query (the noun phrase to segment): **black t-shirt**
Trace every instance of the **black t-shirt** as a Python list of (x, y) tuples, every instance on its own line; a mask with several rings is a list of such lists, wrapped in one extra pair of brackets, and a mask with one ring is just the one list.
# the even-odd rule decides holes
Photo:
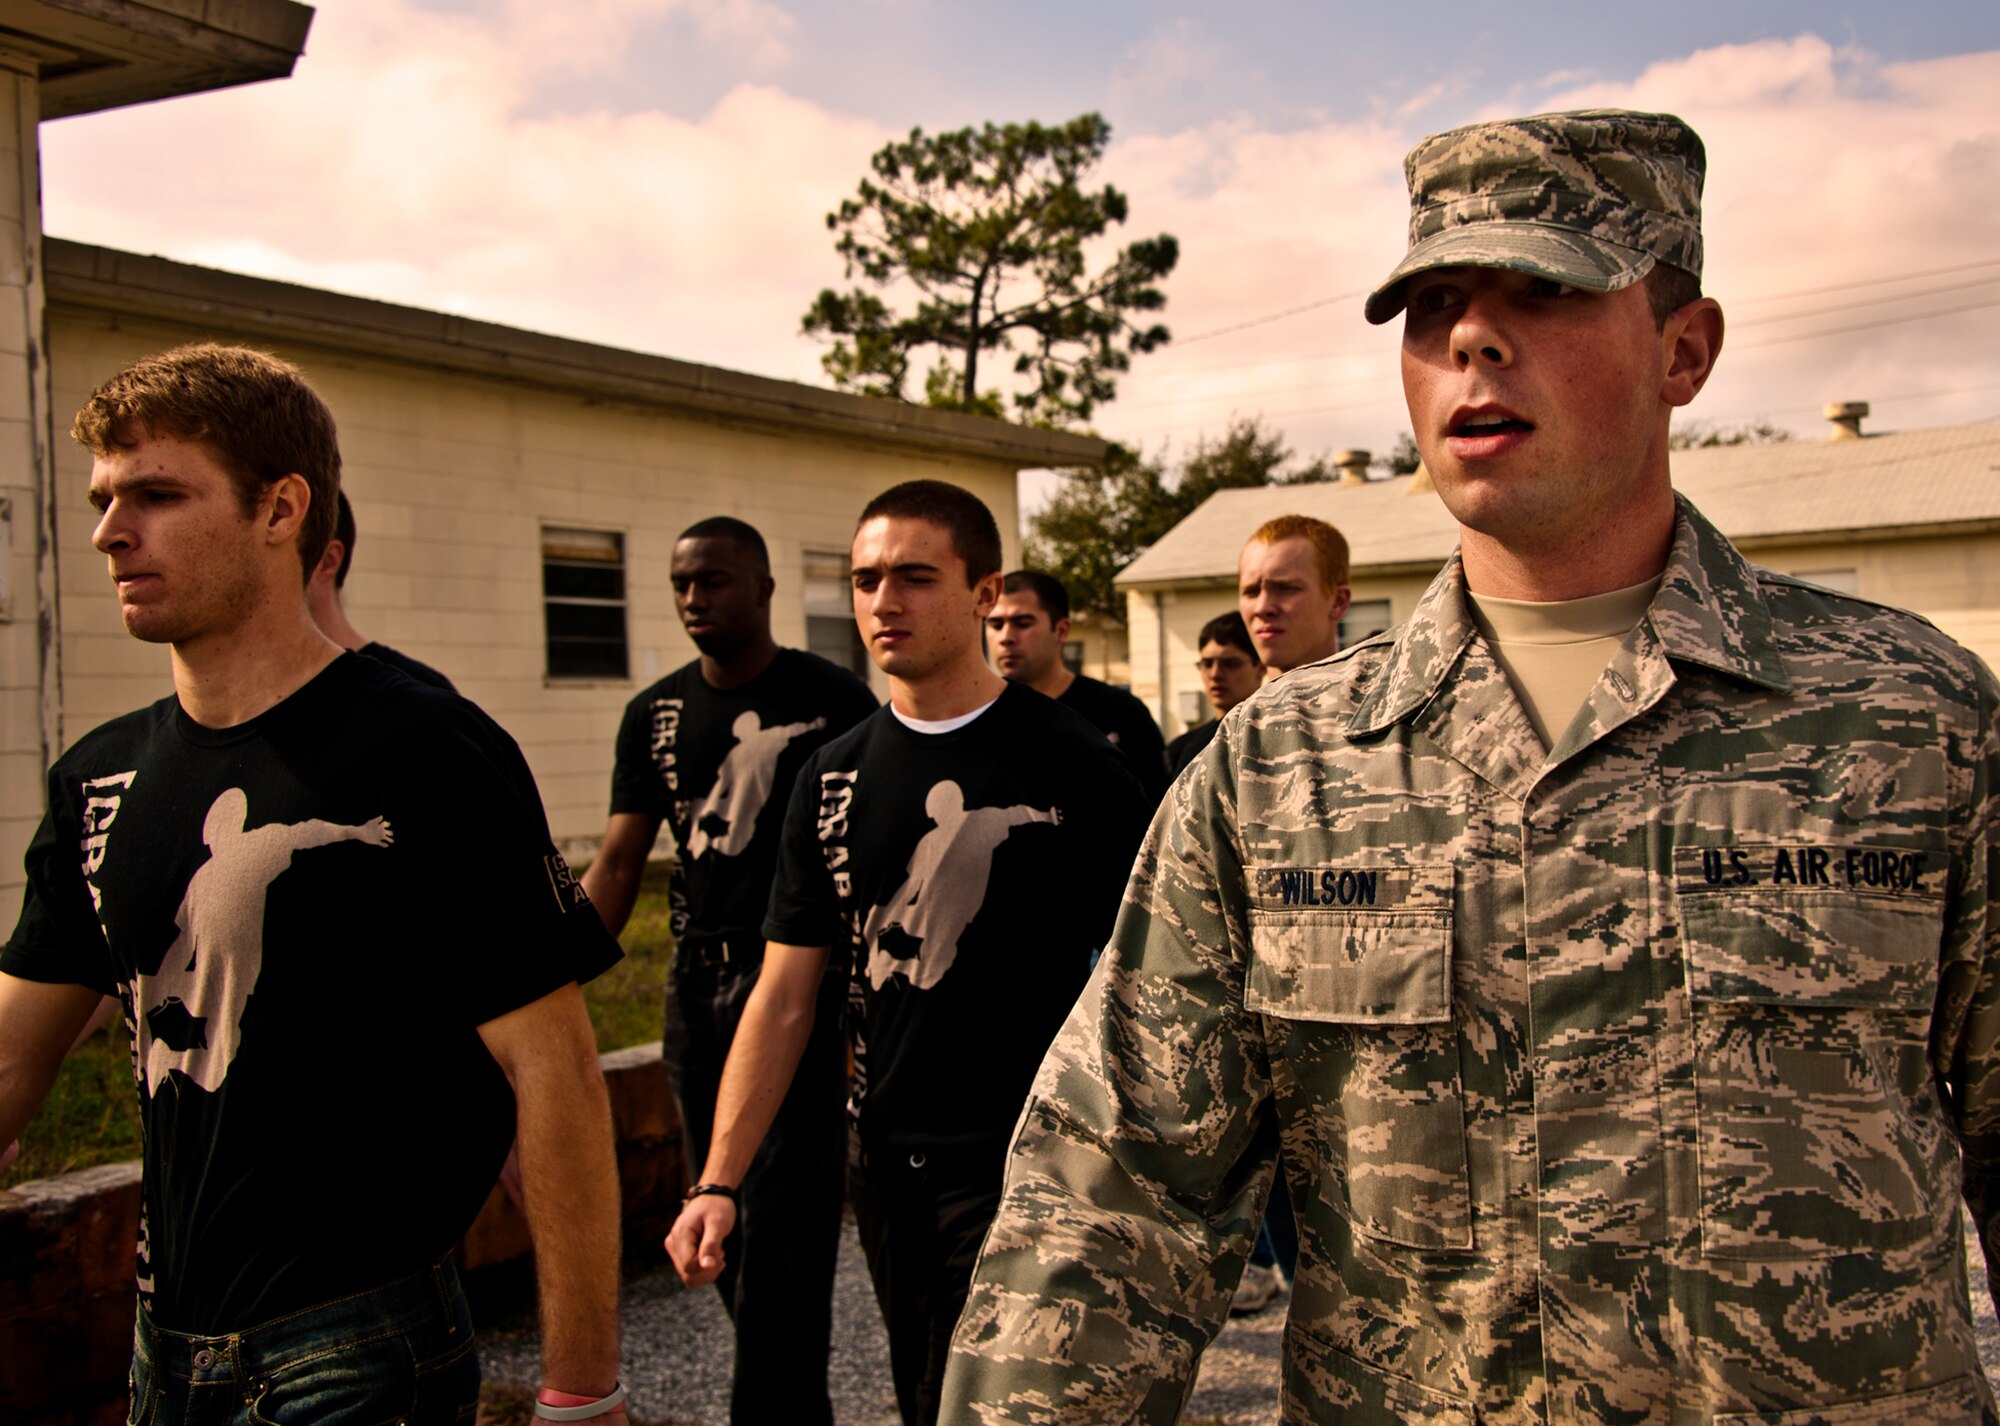
[(363, 655), (387, 664), (420, 682), (455, 693), (455, 686), (444, 674), (432, 667), (389, 646), (371, 641), (357, 651)]
[(172, 697), (95, 729), (49, 772), (49, 809), (26, 854), (27, 895), (0, 970), (31, 981), (78, 984), (121, 998), (132, 1033), (145, 1146), (138, 1284), (160, 1326), (200, 1334), (230, 1332), (417, 1271), (444, 1253), (469, 1225), (491, 1187), (513, 1137), (513, 1096), (476, 1027), (615, 963), (620, 952), (555, 850), (527, 764), (509, 736), (469, 702), (419, 684), (370, 659), (343, 655), (291, 697), (248, 723), (217, 731), (194, 723)]
[(1086, 979), (1093, 953), (1107, 939), (1151, 809), (1127, 762), (1082, 718), (1026, 686), (1009, 684), (996, 703), (965, 727), (935, 735), (909, 730), (887, 707), (813, 756), (793, 791), (765, 933), (773, 942), (830, 947), (852, 965), (849, 1025), (855, 1048), (854, 1112), (864, 1143), (901, 1147), (996, 1140), (1011, 1132), (1041, 1059)]
[(1084, 675), (1077, 675), (1057, 701), (1082, 716), (1128, 757), (1148, 796), (1157, 801), (1168, 782), (1163, 738), (1148, 708), (1130, 693)]
[(679, 940), (735, 936), (760, 937), (784, 817), (794, 781), (811, 753), (876, 710), (876, 698), (854, 674), (810, 653), (782, 648), (769, 668), (747, 683), (727, 690), (711, 687), (694, 661), (652, 684), (628, 703), (616, 743), (610, 812), (646, 814), (666, 822), (678, 847), (671, 888), (673, 931)]
[(1175, 777), (1191, 763), (1197, 759), (1213, 740), (1221, 724), (1221, 718), (1213, 718), (1207, 722), (1185, 731), (1168, 744), (1166, 755), (1170, 779)]

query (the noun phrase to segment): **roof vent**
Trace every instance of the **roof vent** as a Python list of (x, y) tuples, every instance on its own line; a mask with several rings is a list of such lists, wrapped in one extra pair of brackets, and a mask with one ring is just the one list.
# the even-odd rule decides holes
[(1340, 473), (1340, 485), (1358, 485), (1368, 483), (1367, 472), (1372, 459), (1372, 452), (1364, 449), (1347, 449), (1335, 452), (1333, 464)]
[(1833, 424), (1834, 429), (1831, 434), (1832, 440), (1854, 440), (1862, 438), (1861, 421), (1871, 413), (1869, 403), (1862, 401), (1828, 402), (1823, 409), (1824, 417)]

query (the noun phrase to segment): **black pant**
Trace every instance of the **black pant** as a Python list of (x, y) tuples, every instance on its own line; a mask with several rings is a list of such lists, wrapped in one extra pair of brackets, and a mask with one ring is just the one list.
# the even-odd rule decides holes
[[(835, 973), (822, 985), (812, 1035), (779, 1111), (739, 1190), (738, 1225), (725, 1244), (726, 1266), (716, 1285), (734, 1325), (736, 1348), (730, 1418), (738, 1426), (801, 1422), (802, 1426), (830, 1426), (833, 1419), (827, 1386), (832, 1290), (838, 1250), (847, 1146), (844, 1013), (846, 976)], [(689, 1171), (697, 1182), (713, 1134), (716, 1093), (727, 1054), (759, 970), (757, 961), (708, 965), (690, 950), (679, 957), (667, 999), (665, 1060), (681, 1106)]]
[(849, 1182), (858, 1229), (889, 1338), (891, 1368), (899, 1409), (905, 1426), (937, 1426), (941, 1391), (953, 1331), (965, 1303), (978, 1253), (999, 1206), (1006, 1152), (1004, 1139), (970, 1147), (865, 1151)]

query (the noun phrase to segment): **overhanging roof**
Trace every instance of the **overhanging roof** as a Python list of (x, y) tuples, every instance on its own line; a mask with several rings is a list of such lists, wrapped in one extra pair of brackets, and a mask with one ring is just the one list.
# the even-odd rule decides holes
[(595, 397), (1000, 461), (1021, 468), (1101, 463), (1109, 448), (1102, 440), (736, 372), (517, 329), (457, 316), (51, 238), (44, 246), (47, 299), (51, 310), (93, 310), (124, 318), (151, 317), (214, 333), (220, 339), (302, 343), (364, 356), (386, 358)]
[[(1749, 547), (1856, 538), (1895, 538), (1962, 529), (2000, 528), (2000, 421), (1882, 434), (1858, 440), (1813, 440), (1678, 451), (1672, 455), (1673, 484), (1732, 540)], [(1242, 542), (1265, 521), (1287, 512), (1312, 515), (1332, 523), (1347, 537), (1355, 571), (1388, 574), (1438, 567), (1457, 544), (1458, 528), (1435, 494), (1403, 478), (1358, 485), (1263, 487), (1217, 492), (1116, 577), (1119, 587), (1232, 582)]]
[(291, 0), (0, 0), (0, 47), (37, 71), (42, 119), (52, 119), (288, 76), (303, 49), (314, 10)]

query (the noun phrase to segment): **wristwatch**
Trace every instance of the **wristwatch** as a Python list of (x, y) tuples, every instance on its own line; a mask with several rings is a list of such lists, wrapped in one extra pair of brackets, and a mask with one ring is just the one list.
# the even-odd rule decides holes
[(717, 1183), (698, 1183), (686, 1191), (683, 1199), (684, 1203), (690, 1203), (700, 1196), (715, 1195), (724, 1197), (734, 1204), (739, 1204), (739, 1196), (737, 1188)]

